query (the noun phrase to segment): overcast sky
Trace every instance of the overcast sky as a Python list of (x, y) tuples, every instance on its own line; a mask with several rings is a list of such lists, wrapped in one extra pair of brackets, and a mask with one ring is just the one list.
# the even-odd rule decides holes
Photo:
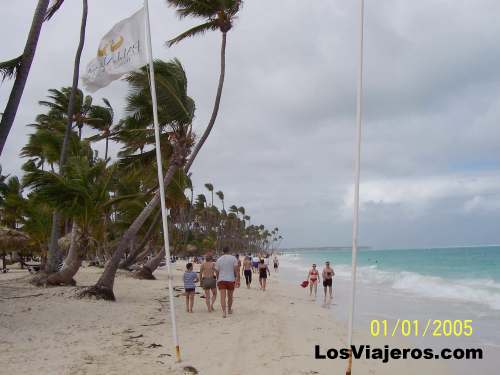
[[(500, 22), (500, 2), (493, 0), (366, 0), (365, 47), (365, 103), (362, 166), (360, 243), (376, 247), (416, 247), (500, 243)], [(338, 245), (349, 245), (351, 236), (358, 24), (358, 0), (286, 1), (247, 0), (233, 29), (228, 36), (226, 81), (219, 118), (193, 169), (197, 193), (204, 192), (203, 183), (210, 182), (225, 193), (227, 205), (244, 205), (253, 222), (281, 229), (286, 247)], [(60, 12), (44, 27), (18, 114), (0, 162), (5, 172), (18, 174), (23, 161), (18, 155), (31, 129), (26, 127), (42, 110), (36, 103), (45, 97), (48, 89), (70, 85), (81, 16), (81, 1), (66, 1)], [(197, 101), (195, 127), (200, 134), (210, 115), (218, 79), (220, 32), (214, 32), (169, 49), (162, 43), (199, 21), (192, 20), (179, 21), (163, 0), (150, 0), (155, 58), (180, 58), (188, 75), (190, 95)], [(141, 0), (89, 0), (87, 39), (82, 60), (83, 67), (95, 54), (100, 39), (115, 23), (141, 7)], [(0, 61), (12, 58), (22, 51), (37, 0), (2, 1)], [(105, 96), (121, 114), (127, 87), (120, 81), (94, 94), (95, 102)], [(0, 88), (0, 108), (4, 108), (12, 84), (6, 81)]]

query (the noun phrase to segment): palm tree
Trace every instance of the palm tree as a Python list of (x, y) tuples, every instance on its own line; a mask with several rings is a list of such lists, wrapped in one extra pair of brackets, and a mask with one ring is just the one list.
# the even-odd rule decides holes
[(213, 206), (213, 194), (214, 188), (213, 184), (209, 183), (207, 183), (204, 185), (209, 192), (211, 192), (211, 206)]
[(103, 98), (104, 106), (93, 105), (90, 109), (89, 114), (89, 118), (86, 120), (89, 125), (101, 133), (96, 136), (88, 138), (91, 141), (97, 141), (105, 139), (105, 154), (104, 158), (106, 161), (108, 157), (109, 141), (112, 134), (111, 131), (113, 125), (114, 117), (114, 111), (108, 99)]
[(0, 155), (2, 154), (5, 144), (15, 118), (20, 101), (24, 90), (35, 53), (43, 22), (45, 20), (50, 0), (39, 0), (34, 15), (24, 50), (21, 56), (5, 62), (0, 62), (0, 74), (2, 74), (3, 78), (15, 76), (15, 81), (10, 94), (9, 99), (3, 113), (0, 123)]
[(216, 194), (218, 196), (222, 203), (222, 211), (225, 211), (224, 202), (224, 193), (221, 191), (217, 191)]
[(243, 2), (242, 0), (206, 0), (202, 1), (196, 0), (166, 0), (169, 6), (176, 8), (176, 12), (180, 18), (191, 17), (197, 17), (204, 18), (205, 22), (184, 32), (167, 42), (170, 47), (189, 37), (200, 35), (208, 31), (220, 30), (222, 34), (221, 55), (221, 66), (218, 87), (212, 114), (207, 127), (199, 141), (195, 147), (185, 167), (186, 172), (189, 170), (197, 155), (210, 133), (215, 123), (219, 108), (225, 76), (225, 56), (227, 33), (232, 28), (234, 20)]
[(78, 156), (69, 158), (63, 175), (36, 169), (28, 170), (24, 177), (24, 184), (31, 187), (39, 199), (53, 207), (59, 212), (72, 219), (73, 223), (71, 245), (67, 256), (60, 271), (50, 274), (46, 279), (44, 274), (37, 282), (43, 284), (47, 283), (52, 285), (73, 284), (72, 278), (80, 268), (82, 257), (88, 251), (92, 241), (92, 233), (102, 226), (104, 217), (112, 205), (124, 200), (133, 199), (137, 194), (112, 197), (110, 192), (117, 166), (107, 167), (105, 161), (101, 159), (96, 159), (92, 156)]
[[(77, 49), (74, 62), (73, 80), (67, 108), (67, 124), (61, 149), (60, 159), (59, 163), (60, 173), (64, 173), (64, 168), (68, 153), (69, 142), (73, 126), (76, 99), (79, 93), (78, 88), (79, 75), (81, 56), (85, 41), (85, 37), (88, 9), (88, 0), (83, 0), (82, 14), (79, 43)], [(60, 215), (56, 209), (53, 215), (51, 236), (49, 244), (48, 257), (46, 265), (46, 272), (52, 273), (57, 271), (62, 258), (62, 255), (58, 247), (58, 240), (60, 236)], [(63, 0), (56, 0), (55, 7), (61, 6)], [(79, 126), (79, 136), (81, 140), (81, 127), (77, 121), (77, 126)], [(87, 105), (88, 99), (83, 99), (83, 103)], [(84, 105), (79, 108), (83, 109)], [(79, 96), (83, 98), (83, 94)]]
[[(68, 121), (68, 115), (73, 87), (64, 87), (59, 90), (57, 89), (49, 89), (48, 100), (39, 101), (39, 104), (49, 108), (48, 116), (58, 116), (64, 119), (67, 125)], [(82, 90), (77, 88), (73, 100), (73, 108), (71, 118), (71, 126), (75, 125), (78, 130), (78, 133), (80, 140), (82, 135), (82, 129), (85, 124), (89, 124), (91, 121), (95, 123), (99, 119), (92, 119), (89, 115), (92, 108), (92, 97), (84, 95)]]
[[(191, 150), (193, 139), (191, 124), (194, 116), (194, 102), (187, 94), (187, 78), (180, 62), (175, 59), (169, 62), (155, 61), (154, 65), (158, 102), (159, 106), (158, 111), (159, 119), (162, 130), (167, 136), (172, 150), (164, 180), (165, 187), (169, 185), (177, 170), (185, 165), (187, 156)], [(121, 237), (111, 258), (107, 263), (103, 273), (95, 285), (83, 291), (81, 295), (91, 296), (111, 300), (115, 299), (113, 291), (114, 279), (120, 262), (130, 243), (134, 241), (138, 233), (146, 221), (154, 212), (159, 204), (159, 191), (154, 196), (124, 233)], [(127, 78), (131, 91), (127, 98), (127, 110), (131, 117), (141, 120), (144, 125), (151, 130), (153, 121), (149, 83), (149, 76), (145, 66), (140, 72), (131, 73)]]

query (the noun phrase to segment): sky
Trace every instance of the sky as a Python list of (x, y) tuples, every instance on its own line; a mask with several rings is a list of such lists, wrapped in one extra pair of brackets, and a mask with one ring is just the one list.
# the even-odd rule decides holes
[[(500, 244), (500, 91), (499, 2), (495, 0), (365, 0), (365, 75), (360, 200), (359, 244), (381, 248)], [(244, 206), (253, 223), (280, 228), (284, 247), (345, 246), (351, 243), (352, 229), (356, 94), (358, 59), (359, 2), (342, 0), (316, 1), (291, 0), (281, 1), (247, 0), (228, 36), (226, 78), (218, 121), (192, 168), (196, 193), (207, 193), (202, 184), (209, 182), (225, 193), (226, 205)], [(28, 126), (42, 110), (38, 104), (50, 89), (70, 85), (80, 24), (81, 2), (67, 0), (56, 16), (43, 26), (38, 48), (17, 117), (0, 161), (4, 172), (19, 174), (23, 161), (18, 155), (31, 130)], [(188, 77), (188, 92), (197, 105), (194, 127), (200, 135), (208, 122), (215, 95), (219, 72), (220, 32), (213, 32), (168, 49), (163, 43), (200, 20), (179, 20), (163, 0), (150, 0), (154, 56), (163, 59), (180, 58)], [(94, 57), (100, 38), (118, 21), (129, 16), (143, 5), (140, 0), (89, 0), (89, 14), (82, 68)], [(37, 1), (19, 0), (0, 4), (2, 14), (0, 60), (12, 58), (22, 51)], [(116, 82), (92, 95), (96, 103), (107, 97), (120, 117), (128, 87), (124, 82)], [(0, 107), (4, 109), (12, 83), (7, 81), (0, 86)], [(113, 144), (113, 154), (120, 149)]]

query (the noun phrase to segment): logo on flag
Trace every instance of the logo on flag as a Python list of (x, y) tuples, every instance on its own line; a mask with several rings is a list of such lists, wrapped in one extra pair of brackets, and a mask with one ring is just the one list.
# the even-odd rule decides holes
[(82, 83), (89, 92), (94, 92), (108, 85), (115, 80), (121, 78), (124, 74), (137, 69), (147, 64), (147, 56), (145, 46), (145, 14), (144, 7), (130, 17), (123, 20), (118, 23), (102, 38), (97, 51), (97, 56), (87, 66), (84, 74), (82, 77)]

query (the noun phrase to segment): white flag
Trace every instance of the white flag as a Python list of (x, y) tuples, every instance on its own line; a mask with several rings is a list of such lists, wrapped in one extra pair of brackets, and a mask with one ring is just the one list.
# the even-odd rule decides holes
[(144, 7), (130, 17), (123, 20), (116, 24), (101, 40), (97, 53), (97, 57), (92, 60), (86, 67), (85, 73), (82, 77), (82, 83), (89, 92), (94, 92), (108, 85), (113, 81), (121, 78), (124, 74), (137, 69), (147, 64), (147, 55), (145, 47), (145, 14)]

